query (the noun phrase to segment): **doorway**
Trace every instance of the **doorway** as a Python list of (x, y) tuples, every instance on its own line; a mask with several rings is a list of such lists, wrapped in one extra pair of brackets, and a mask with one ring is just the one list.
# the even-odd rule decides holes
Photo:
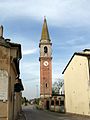
[(49, 110), (49, 101), (47, 99), (46, 104), (46, 109)]

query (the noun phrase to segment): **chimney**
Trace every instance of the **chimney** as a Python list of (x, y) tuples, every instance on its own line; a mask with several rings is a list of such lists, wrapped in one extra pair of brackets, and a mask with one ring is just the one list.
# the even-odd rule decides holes
[(0, 37), (3, 37), (3, 26), (1, 24), (0, 29)]

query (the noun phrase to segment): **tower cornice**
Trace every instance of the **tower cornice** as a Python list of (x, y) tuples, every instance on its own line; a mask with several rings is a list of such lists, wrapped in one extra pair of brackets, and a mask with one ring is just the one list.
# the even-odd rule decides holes
[(39, 57), (39, 61), (41, 61), (41, 59), (44, 60), (52, 60), (52, 57)]
[(40, 41), (39, 46), (40, 47), (42, 45), (51, 45), (52, 47), (52, 43), (41, 43)]

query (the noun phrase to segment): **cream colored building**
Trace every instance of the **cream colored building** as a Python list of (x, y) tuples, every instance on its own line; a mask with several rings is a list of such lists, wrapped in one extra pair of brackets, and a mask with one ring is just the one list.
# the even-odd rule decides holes
[(15, 120), (16, 116), (17, 116), (21, 109), (21, 90), (23, 90), (23, 86), (21, 80), (19, 78), (20, 73), (19, 68), (19, 63), (22, 56), (21, 53), (21, 46), (20, 44), (12, 43), (11, 43), (9, 39), (5, 39), (3, 36), (3, 26), (1, 26), (0, 29), (0, 120)]
[(84, 115), (89, 115), (90, 117), (90, 49), (86, 49), (82, 52), (74, 53), (72, 57), (66, 66), (63, 72), (64, 76), (65, 93), (65, 104), (66, 112), (71, 113), (79, 114)]

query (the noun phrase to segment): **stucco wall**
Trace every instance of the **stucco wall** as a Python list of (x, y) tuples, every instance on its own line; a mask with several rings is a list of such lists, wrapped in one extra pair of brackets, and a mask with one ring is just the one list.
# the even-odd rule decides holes
[(15, 119), (20, 112), (21, 108), (21, 93), (15, 93), (15, 98), (14, 109), (14, 113), (15, 117), (14, 117)]
[(8, 96), (8, 89), (9, 75), (9, 66), (10, 58), (9, 60), (10, 56), (9, 58), (10, 54), (10, 49), (8, 48), (3, 47), (5, 46), (0, 46), (0, 120), (4, 120), (7, 119), (8, 115), (8, 108), (7, 104)]
[[(20, 98), (21, 94), (22, 93), (15, 93), (14, 90), (14, 85), (16, 82), (17, 71), (14, 64), (12, 60), (13, 60), (13, 57), (11, 61), (10, 64), (11, 62), (10, 67), (10, 75), (9, 88), (9, 103), (8, 101), (9, 105), (9, 120), (10, 120), (14, 119), (12, 120), (16, 119), (17, 115), (20, 111), (21, 103), (20, 105), (21, 99), (20, 101), (21, 97)], [(11, 55), (15, 55), (16, 51), (17, 50), (13, 51)], [(11, 56), (14, 57), (16, 56)]]
[(4, 102), (0, 101), (0, 120), (2, 120), (3, 117), (4, 119), (7, 118), (7, 102)]
[[(14, 86), (17, 74), (18, 74), (14, 63), (13, 60), (13, 58), (17, 57), (17, 49), (13, 49), (13, 50), (9, 48), (4, 46), (0, 46), (0, 120), (14, 120), (15, 117), (16, 119), (17, 114), (19, 111), (21, 106), (19, 105), (21, 105), (20, 102), (21, 102), (20, 99), (20, 95), (18, 95), (14, 96)], [(14, 111), (14, 115), (13, 113)]]
[(79, 114), (90, 115), (89, 102), (89, 88), (88, 84), (89, 80), (88, 62), (87, 57), (75, 55), (74, 57), (67, 68), (64, 74), (64, 78), (65, 90), (65, 102), (66, 112)]
[(12, 120), (13, 117), (13, 120), (16, 115), (17, 110), (14, 115), (13, 112), (15, 111), (14, 104), (14, 100), (15, 102), (14, 97), (15, 97), (14, 94), (14, 86), (16, 78), (16, 71), (14, 70), (12, 62), (11, 61), (10, 68), (10, 74), (9, 87), (9, 99), (8, 103), (9, 111), (9, 119)]

